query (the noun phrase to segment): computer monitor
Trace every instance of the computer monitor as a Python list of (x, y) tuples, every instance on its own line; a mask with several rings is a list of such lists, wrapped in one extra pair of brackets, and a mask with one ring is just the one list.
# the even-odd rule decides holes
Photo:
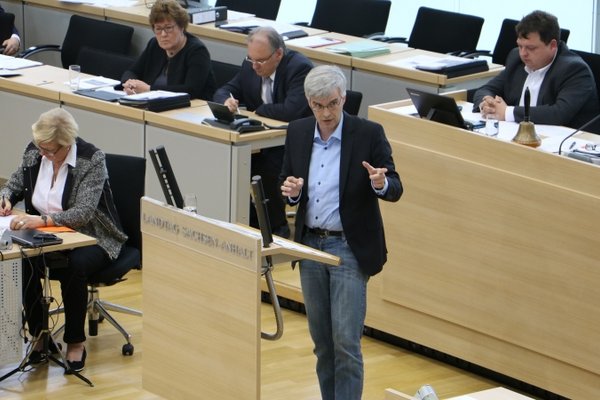
[(460, 110), (454, 98), (410, 88), (406, 88), (408, 93), (421, 118), (469, 130), (473, 130), (473, 123), (464, 120)]
[(161, 185), (162, 190), (168, 204), (179, 208), (183, 208), (184, 204), (183, 198), (178, 185), (165, 149), (162, 145), (148, 151)]

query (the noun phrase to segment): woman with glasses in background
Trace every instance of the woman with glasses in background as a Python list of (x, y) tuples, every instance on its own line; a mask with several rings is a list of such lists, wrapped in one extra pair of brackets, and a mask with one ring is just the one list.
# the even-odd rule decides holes
[(152, 90), (163, 90), (189, 93), (192, 98), (211, 100), (216, 87), (215, 79), (212, 71), (210, 55), (205, 45), (196, 37), (186, 32), (189, 21), (187, 11), (175, 0), (159, 0), (152, 5), (149, 17), (149, 21), (155, 36), (148, 43), (146, 48), (131, 68), (124, 73), (121, 80), (124, 91), (128, 94), (133, 94), (145, 92)]
[[(78, 137), (78, 126), (71, 114), (61, 108), (56, 108), (42, 114), (32, 127), (33, 139), (25, 149), (21, 164), (1, 190), (0, 215), (10, 215), (14, 205), (23, 200), (25, 213), (18, 213), (10, 220), (10, 229), (17, 230), (56, 226), (68, 227), (97, 239), (97, 244), (66, 251), (63, 265), (50, 265), (50, 278), (60, 280), (65, 314), (65, 329), (63, 339), (67, 345), (65, 358), (71, 370), (80, 372), (84, 367), (86, 358), (85, 341), (85, 323), (88, 298), (87, 283), (90, 276), (119, 256), (121, 248), (127, 237), (123, 232), (118, 218), (109, 185), (104, 153), (93, 145)], [(25, 314), (33, 347), (29, 353), (29, 363), (35, 364), (47, 361), (47, 354), (43, 352), (43, 331), (42, 286), (39, 280), (43, 277), (44, 264), (49, 263), (48, 255), (23, 259), (23, 297)], [(55, 353), (60, 349), (50, 347), (50, 352)]]

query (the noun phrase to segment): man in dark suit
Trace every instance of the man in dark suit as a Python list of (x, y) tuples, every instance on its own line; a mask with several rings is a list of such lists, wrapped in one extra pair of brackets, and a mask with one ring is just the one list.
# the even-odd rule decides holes
[[(19, 36), (19, 33), (13, 22), (10, 27), (2, 27), (2, 32), (6, 31), (11, 33), (10, 35), (3, 39), (1, 44), (2, 50), (2, 54), (9, 55), (14, 55), (19, 51), (20, 47), (21, 40)], [(0, 5), (0, 15), (6, 12)]]
[(306, 96), (315, 116), (293, 121), (289, 124), (282, 171), (280, 177), (282, 194), (292, 204), (298, 204), (295, 227), (295, 240), (311, 247), (339, 256), (342, 265), (333, 267), (317, 262), (305, 260), (300, 262), (300, 276), (310, 333), (314, 343), (322, 400), (361, 400), (364, 375), (360, 343), (366, 311), (366, 290), (369, 277), (380, 272), (387, 258), (383, 223), (378, 200), (397, 201), (402, 196), (403, 188), (392, 158), (390, 145), (381, 125), (343, 112), (346, 89), (345, 77), (339, 68), (332, 66), (317, 66), (307, 76), (304, 85)]
[(493, 115), (500, 120), (520, 122), (524, 117), (524, 88), (529, 87), (531, 94), (530, 120), (535, 123), (568, 126), (577, 128), (593, 118), (600, 110), (599, 100), (593, 75), (588, 65), (576, 54), (570, 51), (564, 42), (560, 41), (560, 28), (556, 17), (543, 11), (534, 11), (523, 18), (516, 27), (517, 35), (517, 48), (512, 50), (507, 59), (505, 70), (475, 92), (474, 99), (474, 110)]
[[(215, 92), (214, 101), (225, 104), (234, 113), (241, 104), (245, 106), (247, 110), (255, 112), (259, 115), (287, 122), (310, 115), (310, 111), (304, 93), (303, 84), (306, 76), (313, 66), (310, 60), (300, 53), (287, 49), (282, 37), (271, 27), (258, 27), (249, 34), (247, 41), (248, 54), (237, 75), (230, 81)], [(289, 236), (284, 203), (281, 198), (277, 181), (283, 155), (283, 145), (274, 148), (264, 149), (259, 153), (252, 155), (251, 175), (261, 175), (266, 198), (269, 198), (268, 213), (273, 232), (284, 237)], [(251, 212), (251, 226), (257, 226), (256, 215)]]

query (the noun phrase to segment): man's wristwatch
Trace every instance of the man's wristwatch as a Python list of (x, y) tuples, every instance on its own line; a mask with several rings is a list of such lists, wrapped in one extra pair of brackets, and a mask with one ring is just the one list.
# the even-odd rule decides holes
[(49, 218), (45, 215), (42, 215), (41, 218), (44, 223), (44, 226), (48, 226), (47, 223), (47, 218)]

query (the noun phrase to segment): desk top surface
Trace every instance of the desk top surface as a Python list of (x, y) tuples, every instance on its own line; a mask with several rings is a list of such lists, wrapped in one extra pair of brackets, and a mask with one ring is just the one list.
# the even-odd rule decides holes
[(57, 245), (47, 246), (40, 248), (24, 248), (14, 243), (12, 249), (8, 250), (2, 250), (3, 259), (13, 259), (22, 257), (22, 252), (28, 256), (35, 256), (40, 254), (49, 252), (74, 249), (75, 248), (93, 245), (97, 243), (96, 239), (94, 238), (78, 232), (56, 233), (56, 235), (63, 239), (63, 243)]

